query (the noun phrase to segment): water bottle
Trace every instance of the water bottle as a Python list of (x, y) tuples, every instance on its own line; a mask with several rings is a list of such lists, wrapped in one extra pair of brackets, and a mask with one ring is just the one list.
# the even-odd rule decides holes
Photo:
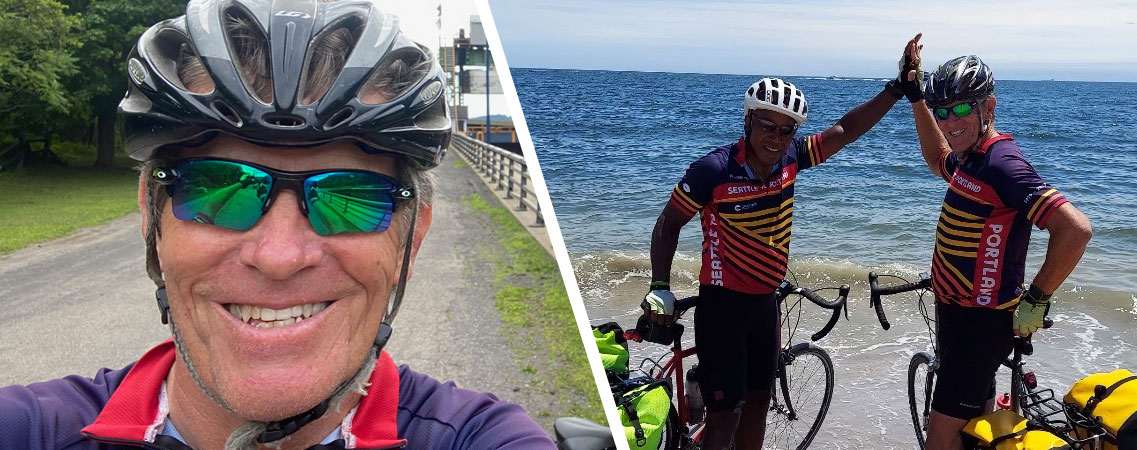
[(998, 409), (1009, 410), (1011, 409), (1011, 401), (1009, 393), (1002, 393), (997, 397), (996, 404)]
[(697, 370), (697, 364), (688, 370), (685, 377), (685, 392), (689, 421), (692, 423), (697, 423), (703, 421), (704, 405), (698, 383)]

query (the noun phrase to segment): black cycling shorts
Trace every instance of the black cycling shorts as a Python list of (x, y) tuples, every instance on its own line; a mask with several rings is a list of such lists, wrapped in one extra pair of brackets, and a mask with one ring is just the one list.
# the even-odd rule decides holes
[(694, 317), (696, 351), (699, 361), (698, 376), (701, 393), (708, 412), (738, 408), (743, 404), (745, 391), (769, 391), (774, 377), (780, 345), (779, 311), (774, 294), (756, 295), (742, 293), (717, 286), (701, 285), (699, 293), (700, 298)]
[(998, 369), (1013, 350), (1012, 311), (959, 306), (937, 302), (935, 307), (937, 323), (937, 335), (940, 366), (937, 372), (932, 403), (933, 410), (954, 418), (967, 420), (984, 415), (986, 402), (995, 396), (994, 378)]

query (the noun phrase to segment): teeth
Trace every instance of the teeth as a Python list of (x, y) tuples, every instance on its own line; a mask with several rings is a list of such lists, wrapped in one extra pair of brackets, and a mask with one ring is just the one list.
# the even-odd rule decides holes
[(276, 310), (252, 305), (229, 304), (227, 307), (230, 313), (244, 322), (250, 324), (254, 321), (259, 321), (254, 325), (258, 328), (280, 327), (292, 325), (310, 317), (324, 310), (331, 302), (321, 302), (294, 306), (280, 310)]
[(950, 133), (952, 137), (962, 134), (964, 130), (958, 130), (958, 131)]

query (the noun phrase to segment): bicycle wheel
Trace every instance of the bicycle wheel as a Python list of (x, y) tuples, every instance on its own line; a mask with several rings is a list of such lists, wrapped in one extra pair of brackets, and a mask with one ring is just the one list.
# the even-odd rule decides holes
[(907, 385), (910, 410), (913, 425), (920, 450), (924, 449), (928, 423), (931, 407), (931, 398), (934, 387), (935, 373), (931, 365), (932, 358), (928, 353), (921, 352), (914, 354), (909, 363)]
[(666, 426), (660, 445), (660, 450), (679, 450), (681, 443), (684, 439), (686, 431), (685, 427), (681, 427), (677, 411), (673, 403), (670, 409), (667, 419)]
[(763, 448), (768, 449), (788, 450), (795, 449), (799, 450), (808, 448), (820, 428), (831, 402), (834, 388), (834, 369), (830, 358), (824, 350), (807, 343), (797, 344), (780, 356), (776, 394), (772, 396)]

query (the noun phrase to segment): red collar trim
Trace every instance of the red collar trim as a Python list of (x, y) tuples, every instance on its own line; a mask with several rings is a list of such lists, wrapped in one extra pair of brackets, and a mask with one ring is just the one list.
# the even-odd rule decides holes
[[(176, 350), (172, 338), (148, 351), (132, 368), (112, 395), (94, 422), (81, 430), (84, 435), (102, 438), (152, 442), (153, 436), (146, 440), (147, 430), (159, 420), (159, 402), (161, 387), (175, 360)], [(353, 436), (356, 448), (383, 448), (403, 445), (406, 441), (398, 438), (397, 421), (397, 411), (400, 385), (398, 371), (391, 357), (384, 350), (379, 356), (370, 379), (369, 395), (363, 397), (354, 414), (350, 429), (342, 429), (344, 436)]]
[(736, 151), (734, 157), (736, 163), (741, 166), (745, 166), (747, 162), (745, 151), (746, 151), (746, 138), (742, 136), (739, 140), (736, 147)]
[(998, 142), (1008, 140), (1013, 140), (1012, 136), (1007, 134), (1001, 134), (989, 139), (981, 144), (977, 152), (978, 154), (982, 155), (987, 153), (992, 145)]
[(175, 359), (175, 348), (172, 338), (148, 351), (132, 368), (111, 396), (94, 423), (82, 429), (80, 433), (106, 438), (146, 441), (147, 430), (158, 420), (160, 392), (162, 385)]
[(369, 380), (368, 394), (362, 398), (353, 417), (350, 430), (344, 430), (344, 435), (354, 435), (356, 448), (385, 448), (405, 445), (405, 440), (398, 438), (397, 418), (400, 384), (398, 371), (392, 359), (386, 351), (382, 351), (377, 359), (376, 366)]

